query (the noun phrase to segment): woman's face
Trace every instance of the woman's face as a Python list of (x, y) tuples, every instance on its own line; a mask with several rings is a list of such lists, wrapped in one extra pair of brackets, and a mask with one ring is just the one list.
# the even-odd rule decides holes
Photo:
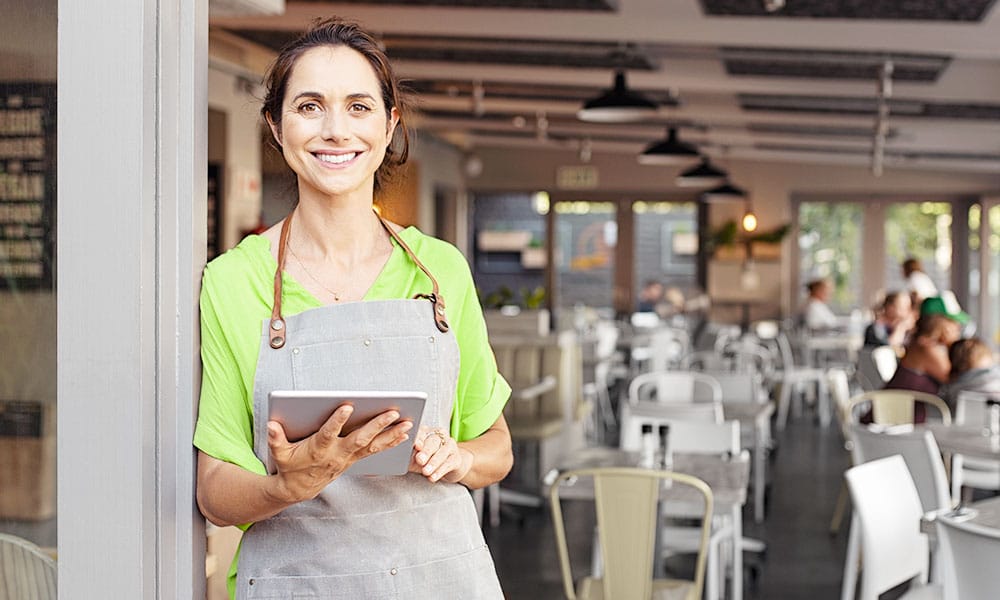
[(897, 323), (903, 321), (910, 315), (911, 309), (911, 301), (909, 295), (905, 294), (898, 294), (893, 302), (886, 307), (885, 314), (887, 320), (891, 323)]
[(281, 131), (271, 122), (272, 132), (280, 145), (286, 162), (298, 177), (300, 196), (316, 193), (326, 196), (338, 196), (361, 193), (371, 197), (375, 172), (381, 164), (399, 118), (396, 109), (386, 112), (379, 82), (371, 65), (359, 52), (344, 46), (310, 48), (296, 62), (289, 78), (282, 108)]

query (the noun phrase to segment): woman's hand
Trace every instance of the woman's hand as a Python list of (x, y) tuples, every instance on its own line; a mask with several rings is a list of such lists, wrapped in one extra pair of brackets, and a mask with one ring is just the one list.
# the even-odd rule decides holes
[(436, 482), (440, 480), (451, 483), (460, 481), (471, 469), (473, 461), (473, 456), (471, 452), (459, 446), (455, 440), (449, 436), (447, 432), (439, 428), (430, 428), (422, 426), (419, 430), (414, 443), (414, 448), (409, 471), (422, 474), (431, 482)]
[(338, 477), (359, 459), (396, 446), (407, 439), (407, 433), (412, 427), (412, 422), (404, 421), (390, 427), (400, 416), (397, 411), (391, 410), (379, 415), (344, 437), (340, 435), (344, 425), (354, 410), (351, 405), (341, 405), (317, 432), (307, 438), (293, 443), (288, 441), (280, 424), (273, 421), (268, 422), (268, 444), (277, 468), (276, 496), (283, 502), (293, 503), (314, 498), (332, 481)]

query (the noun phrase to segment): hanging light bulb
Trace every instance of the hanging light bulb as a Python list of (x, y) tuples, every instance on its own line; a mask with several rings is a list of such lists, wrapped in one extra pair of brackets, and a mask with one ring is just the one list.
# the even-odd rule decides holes
[(744, 231), (748, 232), (752, 232), (756, 230), (758, 225), (758, 220), (748, 199), (745, 212), (742, 218), (742, 226)]

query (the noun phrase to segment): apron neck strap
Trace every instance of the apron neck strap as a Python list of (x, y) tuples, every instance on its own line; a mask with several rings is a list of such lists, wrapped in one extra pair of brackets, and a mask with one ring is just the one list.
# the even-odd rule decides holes
[[(288, 241), (291, 229), (291, 222), (295, 211), (291, 211), (286, 217), (282, 225), (279, 242), (277, 264), (273, 287), (273, 298), (272, 311), (269, 326), (269, 343), (272, 348), (278, 349), (284, 346), (286, 339), (286, 328), (281, 309), (282, 291), (282, 280)], [(379, 222), (392, 238), (404, 251), (413, 262), (428, 278), (432, 285), (432, 292), (428, 294), (416, 294), (414, 298), (428, 299), (432, 304), (435, 326), (443, 333), (449, 331), (450, 327), (446, 319), (445, 301), (441, 294), (437, 280), (415, 254), (408, 245), (392, 228), (386, 220), (376, 213)]]
[(437, 328), (443, 333), (449, 331), (450, 327), (446, 319), (446, 311), (444, 299), (440, 292), (439, 285), (436, 279), (411, 249), (405, 241), (399, 236), (382, 216), (376, 213), (377, 217), (384, 228), (415, 264), (428, 278), (432, 285), (432, 292), (428, 294), (416, 294), (414, 298), (428, 299), (433, 304), (433, 315)]

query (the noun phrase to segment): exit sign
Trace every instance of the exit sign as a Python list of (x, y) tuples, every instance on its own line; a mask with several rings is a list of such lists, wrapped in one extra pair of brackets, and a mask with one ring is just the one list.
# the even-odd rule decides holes
[(576, 190), (587, 189), (595, 189), (598, 185), (598, 173), (597, 168), (593, 166), (584, 165), (582, 166), (563, 166), (557, 168), (556, 179), (556, 184), (558, 189)]

